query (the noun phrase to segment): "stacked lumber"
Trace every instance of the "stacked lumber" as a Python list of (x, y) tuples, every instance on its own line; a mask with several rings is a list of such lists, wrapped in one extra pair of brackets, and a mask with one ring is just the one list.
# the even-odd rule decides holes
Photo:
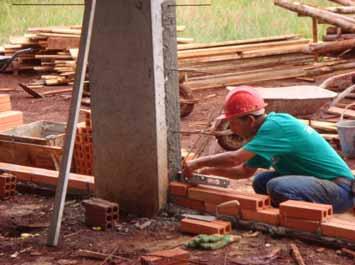
[[(334, 237), (348, 241), (355, 242), (355, 224), (348, 221), (340, 220), (333, 215), (333, 209), (331, 205), (322, 204), (289, 200), (280, 204), (279, 209), (270, 207), (270, 199), (268, 196), (249, 193), (242, 193), (231, 189), (213, 188), (201, 185), (196, 186), (191, 186), (185, 183), (177, 182), (170, 182), (169, 187), (169, 195), (170, 201), (176, 205), (198, 211), (202, 213), (207, 213), (215, 215), (223, 215), (232, 216), (244, 220), (257, 222), (277, 226), (281, 226), (289, 228), (293, 230), (320, 234), (327, 237)], [(217, 229), (213, 223), (209, 229)], [(194, 224), (194, 227), (201, 228)]]
[(23, 124), (23, 115), (21, 111), (13, 111), (12, 108), (10, 99), (10, 95), (6, 94), (0, 94), (0, 132), (9, 130), (13, 128), (22, 124)]
[(314, 54), (330, 50), (328, 46), (320, 44), (311, 44), (310, 41), (294, 35), (283, 36), (241, 41), (235, 41), (207, 44), (196, 44), (180, 46), (178, 54), (179, 71), (185, 72), (187, 81), (183, 83), (192, 90), (199, 90), (215, 88), (222, 88), (233, 85), (250, 84), (262, 81), (277, 80), (293, 78), (313, 78), (317, 76), (337, 71), (350, 71), (355, 65), (355, 60), (323, 57), (321, 62), (315, 62)]
[(80, 39), (80, 29), (75, 28), (75, 26), (71, 26), (67, 27), (57, 27), (35, 28), (29, 28), (24, 36), (16, 37), (11, 37), (8, 44), (3, 46), (5, 56), (13, 56), (17, 51), (28, 48), (33, 48), (34, 52), (22, 54), (15, 60), (12, 66), (14, 71), (31, 70), (42, 72), (46, 72), (53, 71), (56, 66), (54, 62), (55, 60), (59, 61), (72, 60), (72, 56), (67, 52), (71, 48), (78, 48)]

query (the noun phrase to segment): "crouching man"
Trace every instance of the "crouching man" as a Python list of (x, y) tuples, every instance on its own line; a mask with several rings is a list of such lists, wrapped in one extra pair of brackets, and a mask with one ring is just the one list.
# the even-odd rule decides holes
[(187, 162), (182, 174), (187, 177), (191, 176), (193, 171), (201, 173), (222, 176), (234, 179), (248, 178), (254, 175), (258, 168), (270, 169), (272, 166), (273, 170), (257, 174), (253, 180), (253, 187), (256, 193), (270, 195), (273, 206), (277, 207), (280, 203), (288, 199), (328, 204), (333, 206), (334, 212), (343, 212), (352, 207), (352, 183), (354, 179), (351, 171), (344, 161), (322, 136), (310, 127), (304, 124), (291, 115), (283, 113), (273, 113), (265, 114), (266, 105), (260, 95), (253, 89), (243, 86), (230, 91), (226, 98), (224, 105), (224, 114), (219, 118), (228, 120), (232, 131), (248, 141), (243, 147), (236, 151), (227, 152), (220, 154), (203, 157)]

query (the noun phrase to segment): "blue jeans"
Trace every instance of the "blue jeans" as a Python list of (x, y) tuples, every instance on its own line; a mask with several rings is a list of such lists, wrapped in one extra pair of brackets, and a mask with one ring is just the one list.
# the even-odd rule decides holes
[(352, 195), (351, 186), (344, 184), (338, 184), (331, 181), (308, 176), (300, 176), (296, 175), (284, 176), (280, 176), (275, 172), (266, 172), (258, 174), (254, 177), (253, 184), (254, 191), (259, 194), (266, 194), (270, 195), (272, 204), (275, 208), (282, 202), (288, 200), (297, 200), (304, 201), (327, 204), (332, 204), (334, 213), (340, 213), (352, 208)]

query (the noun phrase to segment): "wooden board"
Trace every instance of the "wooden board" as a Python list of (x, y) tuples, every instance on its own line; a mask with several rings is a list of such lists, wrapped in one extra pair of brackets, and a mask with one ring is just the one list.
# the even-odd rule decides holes
[[(58, 171), (43, 169), (34, 167), (22, 166), (14, 164), (0, 162), (0, 169), (8, 171), (16, 175), (17, 179), (23, 181), (29, 181), (35, 183), (49, 185), (56, 185), (58, 178)], [(69, 181), (68, 188), (89, 191), (91, 192), (94, 191), (94, 176), (89, 176), (71, 173), (69, 177)]]

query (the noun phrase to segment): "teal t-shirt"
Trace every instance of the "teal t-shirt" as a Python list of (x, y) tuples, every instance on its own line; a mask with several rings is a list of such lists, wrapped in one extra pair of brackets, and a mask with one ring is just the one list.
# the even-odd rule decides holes
[(297, 175), (312, 176), (324, 179), (333, 179), (337, 177), (345, 177), (349, 179), (354, 179), (351, 171), (347, 165), (343, 160), (322, 136), (312, 128), (298, 120), (289, 114), (272, 112), (268, 115), (256, 134), (243, 148), (256, 154), (251, 160), (247, 161), (246, 166), (253, 168), (268, 168), (273, 167), (278, 174), (283, 175)]

